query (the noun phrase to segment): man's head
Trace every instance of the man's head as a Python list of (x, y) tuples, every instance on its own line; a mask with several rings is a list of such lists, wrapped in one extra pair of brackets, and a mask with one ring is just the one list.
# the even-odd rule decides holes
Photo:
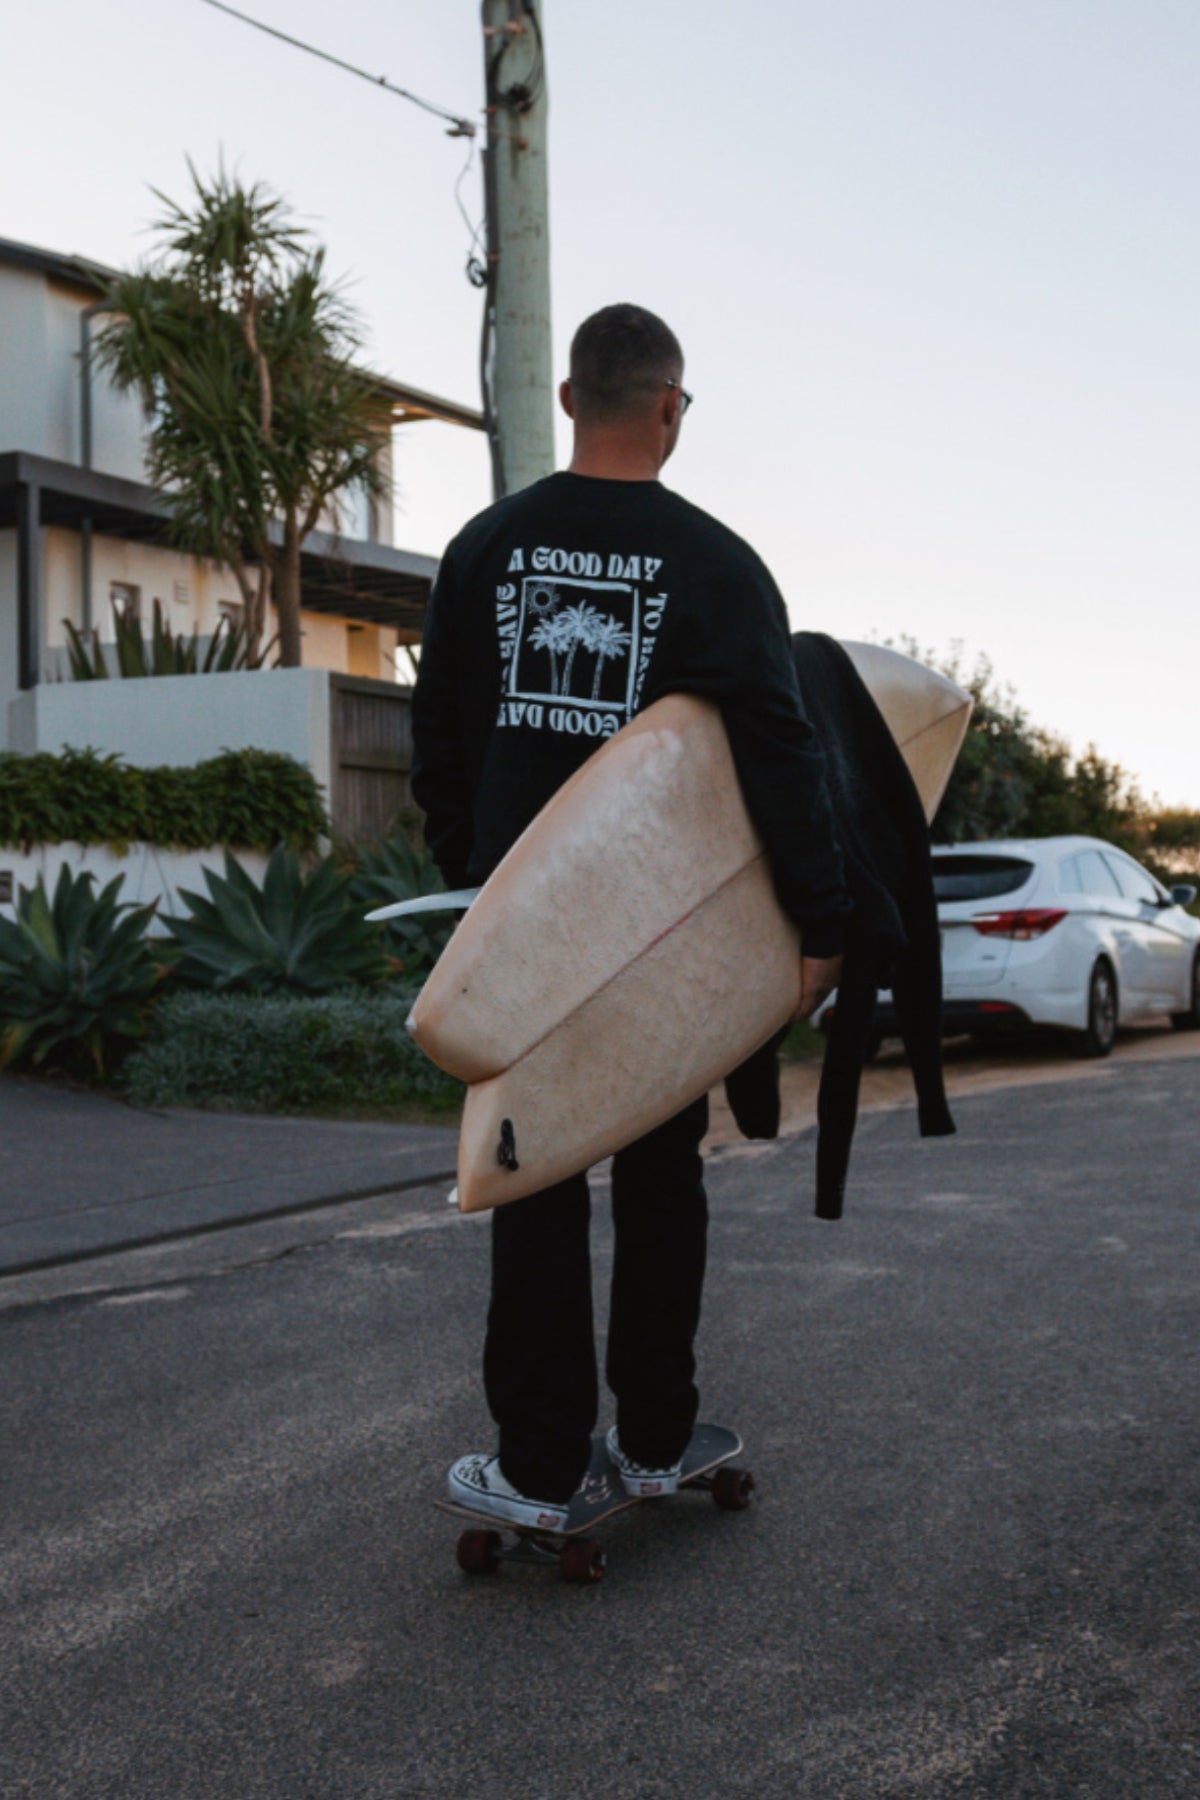
[(645, 309), (627, 302), (605, 307), (581, 323), (571, 345), (569, 378), (560, 389), (561, 404), (575, 423), (577, 452), (583, 444), (622, 446), (627, 454), (641, 452), (659, 468), (674, 449), (686, 403), (682, 388), (683, 354), (676, 336), (660, 318)]

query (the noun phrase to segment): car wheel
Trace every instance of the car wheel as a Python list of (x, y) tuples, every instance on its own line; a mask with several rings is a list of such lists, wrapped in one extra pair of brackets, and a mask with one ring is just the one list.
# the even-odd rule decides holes
[(1171, 1023), (1176, 1030), (1200, 1029), (1200, 952), (1197, 953), (1193, 961), (1191, 979), (1191, 1004), (1188, 1010), (1171, 1014)]
[(1092, 1057), (1105, 1057), (1112, 1051), (1116, 1036), (1118, 1015), (1118, 1002), (1116, 978), (1110, 963), (1101, 957), (1094, 965), (1090, 976), (1088, 992), (1088, 1023), (1082, 1035), (1082, 1054)]

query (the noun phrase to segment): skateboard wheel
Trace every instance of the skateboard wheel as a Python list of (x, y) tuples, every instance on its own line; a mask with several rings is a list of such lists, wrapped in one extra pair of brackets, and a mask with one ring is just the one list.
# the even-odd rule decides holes
[(468, 1574), (496, 1574), (499, 1568), (502, 1539), (497, 1531), (484, 1529), (471, 1529), (462, 1533), (458, 1539), (456, 1556), (459, 1568)]
[(594, 1584), (602, 1579), (606, 1563), (606, 1556), (602, 1546), (597, 1539), (570, 1539), (563, 1544), (559, 1558), (560, 1574), (564, 1580), (580, 1584)]
[(755, 1487), (754, 1477), (749, 1471), (724, 1466), (717, 1471), (713, 1479), (711, 1491), (714, 1504), (721, 1510), (744, 1510), (749, 1507)]

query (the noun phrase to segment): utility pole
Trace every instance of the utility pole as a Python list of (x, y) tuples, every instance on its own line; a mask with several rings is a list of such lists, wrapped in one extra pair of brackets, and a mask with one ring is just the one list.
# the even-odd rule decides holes
[(492, 457), (494, 494), (498, 498), (516, 491), (554, 471), (554, 388), (551, 338), (546, 137), (548, 99), (541, 17), (542, 0), (482, 0), (486, 106), (485, 194), (486, 200), (487, 286), (481, 377)]

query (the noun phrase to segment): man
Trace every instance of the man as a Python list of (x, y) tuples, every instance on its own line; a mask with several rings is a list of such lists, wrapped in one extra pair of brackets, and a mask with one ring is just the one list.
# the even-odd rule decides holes
[[(821, 756), (800, 705), (785, 607), (766, 569), (746, 543), (658, 482), (689, 405), (681, 346), (664, 322), (637, 306), (604, 308), (578, 328), (560, 398), (575, 427), (571, 466), (492, 506), (468, 524), (447, 549), (430, 603), (414, 701), (414, 795), (425, 812), (428, 842), (450, 887), (481, 883), (553, 793), (606, 737), (667, 691), (709, 696), (721, 709), (747, 804), (768, 850), (779, 899), (803, 932), (802, 1018), (837, 984), (847, 907)], [(493, 1214), (492, 1290), (484, 1357), (485, 1388), (499, 1432), (498, 1454), (465, 1456), (449, 1471), (451, 1497), (509, 1522), (559, 1527), (587, 1466), (598, 1398), (588, 1242), (589, 1189), (583, 1173), (550, 1190), (500, 1207)], [(618, 1408), (608, 1447), (630, 1493), (673, 1491), (697, 1414), (693, 1348), (705, 1267), (706, 1203), (699, 1147), (707, 1126), (706, 1099), (614, 1157), (612, 1181), (615, 1250), (606, 1371)]]

